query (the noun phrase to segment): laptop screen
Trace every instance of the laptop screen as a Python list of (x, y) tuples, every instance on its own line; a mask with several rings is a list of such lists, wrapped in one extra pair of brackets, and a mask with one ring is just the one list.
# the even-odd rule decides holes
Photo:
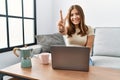
[(78, 47), (70, 46), (58, 46), (54, 45), (56, 46), (51, 46), (51, 50), (52, 64), (53, 69), (57, 69), (72, 70), (78, 70), (85, 71), (89, 71), (89, 59), (90, 49), (86, 47), (80, 47), (76, 46)]

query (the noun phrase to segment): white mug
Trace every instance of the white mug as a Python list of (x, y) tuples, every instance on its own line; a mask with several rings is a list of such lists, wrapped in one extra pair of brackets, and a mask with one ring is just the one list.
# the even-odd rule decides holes
[(50, 53), (41, 53), (40, 55), (40, 59), (42, 64), (49, 64), (49, 61)]

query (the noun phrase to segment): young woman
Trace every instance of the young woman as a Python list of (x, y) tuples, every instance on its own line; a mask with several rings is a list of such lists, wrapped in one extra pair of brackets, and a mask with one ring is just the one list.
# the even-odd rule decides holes
[[(61, 20), (58, 22), (59, 32), (64, 35), (66, 44), (68, 46), (81, 46), (90, 47), (88, 48), (92, 49), (92, 47), (94, 39), (94, 29), (91, 27), (85, 24), (85, 18), (83, 10), (79, 5), (72, 5), (69, 10), (66, 18), (64, 20), (62, 16), (62, 11), (60, 11), (60, 14)], [(90, 57), (90, 61), (89, 64), (92, 65), (93, 65), (91, 58)], [(68, 23), (67, 27), (66, 24), (66, 23)]]

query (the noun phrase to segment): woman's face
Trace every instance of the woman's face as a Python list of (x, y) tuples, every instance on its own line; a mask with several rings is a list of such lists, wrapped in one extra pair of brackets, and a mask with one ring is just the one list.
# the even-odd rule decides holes
[(70, 18), (72, 23), (76, 26), (80, 23), (80, 16), (78, 11), (76, 10), (78, 9), (73, 9), (71, 12)]

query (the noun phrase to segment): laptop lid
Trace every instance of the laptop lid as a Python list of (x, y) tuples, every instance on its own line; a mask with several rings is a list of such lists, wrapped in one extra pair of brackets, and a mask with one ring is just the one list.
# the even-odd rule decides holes
[(89, 60), (90, 48), (84, 47), (77, 47), (73, 46), (75, 47), (71, 46), (51, 46), (51, 53), (52, 63), (52, 67), (53, 69), (57, 69), (72, 70), (76, 70), (85, 71), (89, 71)]

